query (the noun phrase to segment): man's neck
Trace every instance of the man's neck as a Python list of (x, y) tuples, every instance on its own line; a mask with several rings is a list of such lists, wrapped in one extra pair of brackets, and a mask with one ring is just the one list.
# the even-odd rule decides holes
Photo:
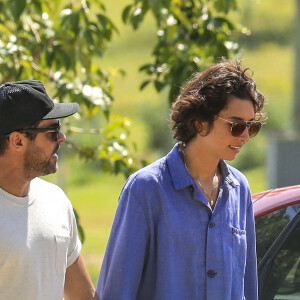
[(30, 188), (30, 181), (22, 183), (18, 182), (16, 181), (18, 180), (8, 182), (7, 180), (2, 181), (0, 177), (0, 188), (7, 192), (8, 193), (18, 197), (24, 197), (28, 195)]
[(24, 197), (28, 195), (30, 188), (30, 184), (31, 180), (26, 179), (21, 168), (17, 168), (15, 167), (13, 162), (9, 163), (5, 161), (2, 159), (0, 159), (1, 170), (0, 171), (0, 188), (9, 193), (15, 196), (22, 197)]

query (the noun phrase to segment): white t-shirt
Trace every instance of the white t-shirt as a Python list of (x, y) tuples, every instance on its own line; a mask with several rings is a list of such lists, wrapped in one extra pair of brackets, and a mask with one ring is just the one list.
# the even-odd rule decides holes
[(29, 195), (25, 197), (16, 197), (0, 189), (0, 299), (11, 300), (62, 300), (63, 298), (65, 276), (66, 268), (72, 264), (79, 256), (81, 248), (81, 243), (78, 237), (76, 222), (72, 206), (68, 198), (60, 188), (39, 178), (35, 178), (31, 183)]

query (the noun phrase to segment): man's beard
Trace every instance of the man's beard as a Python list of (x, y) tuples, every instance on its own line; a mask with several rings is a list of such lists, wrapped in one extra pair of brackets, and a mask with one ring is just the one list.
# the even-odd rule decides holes
[[(57, 169), (57, 165), (56, 162), (51, 162), (52, 155), (48, 158), (43, 158), (42, 156), (43, 150), (35, 145), (34, 142), (31, 142), (28, 147), (25, 153), (24, 158), (24, 169), (25, 177), (29, 180), (39, 176), (42, 176), (50, 174), (55, 173)], [(55, 150), (54, 152), (58, 151), (59, 145)]]

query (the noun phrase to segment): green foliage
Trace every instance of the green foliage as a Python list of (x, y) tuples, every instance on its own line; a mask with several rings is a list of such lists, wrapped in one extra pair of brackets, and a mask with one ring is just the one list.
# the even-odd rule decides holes
[(77, 221), (77, 226), (78, 234), (82, 243), (85, 241), (85, 234), (82, 226), (80, 221), (80, 217), (76, 210), (77, 209), (74, 209), (74, 213)]
[[(115, 174), (115, 175), (120, 173), (124, 174), (126, 178), (136, 170), (135, 162), (128, 152), (127, 142), (131, 123), (130, 119), (119, 116), (111, 116), (109, 122), (105, 128), (97, 129), (91, 129), (87, 131), (81, 128), (77, 128), (72, 126), (64, 126), (69, 130), (73, 132), (82, 133), (86, 132), (96, 134), (98, 138), (100, 133), (99, 145), (91, 146), (84, 142), (80, 145), (76, 145), (73, 143), (68, 141), (66, 142), (70, 149), (74, 150), (81, 155), (80, 156), (86, 160), (92, 160), (95, 166), (96, 166), (103, 171)], [(140, 163), (143, 167), (146, 162), (142, 161)]]
[[(26, 79), (35, 79), (43, 81), (50, 95), (56, 100), (67, 102), (75, 101), (80, 104), (80, 109), (76, 118), (91, 120), (95, 118), (103, 118), (102, 128), (98, 130), (99, 140), (95, 141), (94, 145), (87, 146), (82, 144), (76, 145), (70, 141), (68, 145), (78, 154), (86, 159), (101, 162), (96, 165), (103, 171), (111, 173), (123, 173), (126, 177), (139, 167), (132, 155), (132, 150), (127, 141), (129, 134), (129, 123), (126, 118), (110, 116), (111, 105), (113, 100), (112, 93), (113, 88), (112, 75), (95, 63), (95, 59), (102, 56), (117, 29), (107, 16), (102, 1), (96, 0), (83, 1), (59, 0), (11, 0), (0, 2), (0, 82), (16, 81)], [(77, 215), (79, 233), (83, 241), (85, 237)], [(92, 134), (95, 130), (87, 130)], [(75, 128), (69, 127), (70, 132)]]
[(100, 144), (87, 147), (77, 146), (70, 143), (77, 152), (86, 159), (102, 160), (100, 167), (103, 171), (116, 173), (123, 172), (125, 176), (137, 168), (136, 163), (131, 153), (130, 147), (126, 141), (129, 134), (128, 121), (120, 117), (110, 117), (110, 110), (113, 99), (112, 94), (113, 87), (112, 74), (102, 69), (100, 65), (95, 63), (95, 58), (102, 56), (117, 29), (107, 16), (103, 2), (98, 0), (79, 1), (38, 0), (13, 0), (0, 3), (0, 81), (5, 82), (32, 78), (43, 81), (52, 96), (60, 101), (77, 101), (80, 105), (79, 117), (85, 119), (102, 118), (106, 121), (102, 123), (103, 128), (98, 132), (101, 136)]
[[(132, 25), (136, 29), (147, 28), (146, 33), (127, 34), (120, 49), (115, 50), (115, 56), (107, 60), (106, 49), (118, 31), (109, 17), (101, 0), (82, 1), (60, 0), (10, 0), (0, 2), (0, 82), (32, 78), (42, 80), (51, 94), (62, 101), (75, 101), (80, 103), (80, 112), (71, 123), (78, 123), (78, 128), (68, 126), (69, 118), (63, 120), (70, 136), (79, 143), (69, 142), (69, 147), (90, 163), (94, 169), (83, 175), (81, 169), (73, 171), (74, 163), (70, 166), (72, 173), (80, 175), (70, 187), (71, 197), (75, 208), (80, 212), (81, 222), (91, 222), (91, 227), (105, 216), (107, 209), (106, 205), (111, 205), (111, 200), (115, 200), (124, 180), (116, 187), (115, 178), (101, 175), (101, 189), (110, 190), (103, 196), (99, 190), (99, 170), (112, 173), (122, 172), (126, 176), (139, 166), (132, 156), (132, 134), (129, 136), (129, 119), (111, 115), (113, 99), (113, 95), (122, 100), (115, 103), (121, 113), (126, 115), (131, 114), (136, 126), (130, 130), (134, 132), (134, 138), (139, 140), (139, 145), (151, 138), (149, 145), (156, 150), (166, 151), (169, 147), (166, 111), (158, 117), (162, 112), (161, 106), (152, 105), (158, 99), (164, 98), (156, 95), (149, 89), (145, 100), (152, 104), (145, 107), (142, 97), (135, 90), (135, 83), (140, 80), (140, 76), (131, 75), (130, 80), (122, 78), (118, 83), (118, 89), (114, 89), (116, 68), (111, 71), (104, 70), (102, 66), (123, 65), (132, 71), (138, 64), (142, 64), (141, 70), (147, 77), (142, 87), (152, 85), (158, 92), (170, 87), (169, 99), (171, 103), (176, 97), (181, 85), (194, 72), (202, 69), (212, 62), (218, 61), (221, 56), (229, 57), (238, 53), (239, 45), (232, 42), (240, 32), (247, 35), (250, 31), (242, 26), (236, 26), (237, 18), (231, 17), (238, 11), (237, 2), (243, 13), (240, 18), (242, 23), (251, 28), (253, 35), (267, 27), (271, 30), (280, 27), (284, 30), (286, 22), (272, 22), (273, 19), (279, 19), (275, 12), (284, 13), (285, 20), (291, 19), (289, 14), (285, 14), (287, 9), (292, 9), (290, 5), (283, 5), (280, 10), (272, 9), (274, 4), (264, 0), (257, 5), (253, 1), (209, 0), (126, 0), (130, 3), (123, 11), (123, 21)], [(287, 113), (290, 94), (287, 98), (286, 81), (291, 82), (281, 68), (286, 68), (286, 62), (282, 60), (292, 56), (290, 51), (279, 54), (266, 66), (275, 49), (269, 48), (246, 54), (246, 65), (254, 68), (258, 84), (272, 99), (268, 107), (276, 113), (270, 114), (269, 123), (274, 127), (277, 119), (281, 126), (287, 123)], [(262, 165), (264, 157), (262, 153), (265, 148), (264, 142), (258, 137), (243, 149), (236, 162), (236, 166), (245, 170), (254, 192), (265, 189), (266, 181), (262, 166), (252, 172), (251, 160), (255, 166)], [(148, 58), (145, 53), (152, 47), (151, 27), (157, 32), (153, 44), (153, 62), (145, 64)], [(114, 13), (125, 3), (115, 0), (109, 3)], [(95, 204), (93, 220), (85, 211), (90, 205), (87, 199)], [(96, 238), (97, 233), (87, 237), (87, 244)], [(90, 143), (85, 143), (83, 132), (90, 136)], [(84, 125), (89, 128), (91, 122), (96, 130), (80, 128)], [(153, 154), (153, 149), (143, 149), (149, 156)], [(266, 11), (273, 14), (266, 22)], [(123, 37), (118, 35), (117, 45)], [(274, 73), (278, 76), (274, 85)], [(110, 217), (110, 223), (114, 213), (112, 209)], [(114, 182), (103, 182), (107, 178)], [(108, 236), (109, 225), (104, 236)], [(153, 19), (146, 18), (152, 13)], [(121, 74), (125, 73), (121, 70), (117, 70)], [(288, 102), (283, 104), (282, 99)], [(96, 205), (101, 207), (98, 211)], [(90, 184), (87, 188), (84, 184)]]
[(134, 29), (138, 29), (143, 21), (148, 11), (151, 11), (155, 19), (157, 30), (157, 43), (153, 50), (154, 62), (143, 65), (139, 70), (145, 73), (149, 77), (141, 85), (141, 89), (145, 88), (151, 82), (159, 93), (165, 87), (170, 87), (169, 98), (170, 103), (174, 101), (180, 90), (181, 84), (189, 78), (191, 74), (204, 68), (210, 63), (219, 61), (221, 57), (228, 57), (233, 53), (237, 54), (238, 50), (238, 44), (232, 43), (232, 33), (236, 31), (236, 27), (226, 15), (230, 10), (237, 10), (237, 5), (235, 0), (216, 0), (212, 1), (182, 0), (166, 0), (162, 1), (154, 0), (135, 0), (133, 4), (128, 5), (123, 11), (123, 21), (132, 25)]
[(146, 124), (149, 129), (147, 134), (149, 139), (148, 147), (152, 149), (152, 153), (155, 151), (156, 156), (160, 157), (168, 153), (173, 146), (174, 142), (172, 139), (172, 134), (171, 129), (169, 125), (169, 105), (165, 101), (162, 106), (162, 103), (147, 103), (142, 106), (138, 112), (139, 116), (141, 116), (143, 120)]

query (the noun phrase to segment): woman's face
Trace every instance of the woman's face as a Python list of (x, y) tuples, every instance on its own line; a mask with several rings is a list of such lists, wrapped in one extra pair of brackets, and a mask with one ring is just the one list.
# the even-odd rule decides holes
[[(239, 152), (245, 143), (249, 142), (249, 135), (248, 128), (245, 129), (240, 136), (236, 137), (231, 134), (231, 124), (221, 119), (225, 119), (229, 121), (255, 121), (255, 116), (254, 105), (250, 100), (246, 99), (242, 99), (235, 97), (231, 97), (228, 101), (227, 107), (219, 112), (218, 118), (214, 122), (212, 126), (210, 131), (207, 136), (198, 136), (201, 140), (201, 147), (205, 147), (205, 150), (216, 158), (216, 159), (233, 160)], [(207, 128), (207, 123), (203, 123), (203, 129)]]

